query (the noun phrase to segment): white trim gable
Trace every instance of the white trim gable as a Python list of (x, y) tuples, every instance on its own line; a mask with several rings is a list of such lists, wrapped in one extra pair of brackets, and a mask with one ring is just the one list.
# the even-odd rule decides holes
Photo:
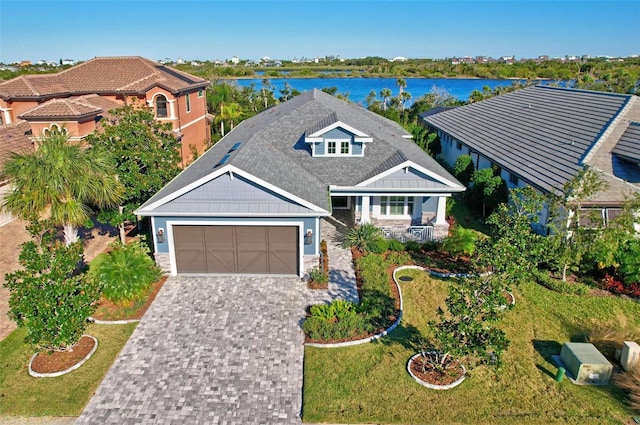
[(330, 125), (307, 136), (305, 136), (305, 143), (315, 143), (323, 141), (323, 135), (328, 132), (336, 128), (341, 128), (354, 135), (354, 142), (367, 143), (372, 142), (373, 138), (364, 133), (359, 130), (344, 123), (340, 121), (336, 121)]
[(376, 181), (405, 168), (411, 168), (428, 176), (441, 183), (446, 185), (451, 188), (458, 188), (464, 191), (464, 187), (451, 181), (432, 171), (426, 169), (408, 160), (404, 162), (384, 171), (381, 173), (356, 185), (356, 187), (365, 187)]
[(136, 215), (153, 215), (153, 210), (183, 195), (188, 192), (209, 182), (210, 181), (228, 173), (238, 175), (266, 189), (278, 194), (315, 212), (322, 213), (328, 213), (325, 210), (315, 205), (276, 186), (254, 176), (232, 165), (226, 165), (194, 182), (164, 197), (145, 207), (135, 211)]

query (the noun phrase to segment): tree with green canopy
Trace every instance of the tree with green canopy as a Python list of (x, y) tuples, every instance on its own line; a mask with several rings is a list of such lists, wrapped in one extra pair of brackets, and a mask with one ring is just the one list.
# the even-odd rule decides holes
[(133, 211), (154, 194), (180, 172), (180, 143), (172, 132), (171, 125), (156, 120), (152, 110), (145, 107), (125, 106), (111, 111), (111, 117), (103, 122), (100, 130), (87, 136), (86, 142), (94, 148), (109, 153), (114, 160), (114, 170), (126, 190), (118, 208), (103, 212), (99, 219), (113, 225), (121, 226), (121, 237), (124, 221), (134, 221)]

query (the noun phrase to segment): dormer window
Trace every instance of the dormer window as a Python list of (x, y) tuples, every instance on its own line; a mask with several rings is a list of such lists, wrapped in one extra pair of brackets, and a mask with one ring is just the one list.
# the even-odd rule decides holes
[(350, 155), (350, 140), (327, 140), (327, 155)]
[(316, 157), (331, 156), (352, 156), (359, 157), (364, 156), (366, 144), (371, 143), (372, 139), (369, 135), (338, 120), (337, 115), (334, 113), (322, 120), (305, 132), (305, 142), (310, 145), (312, 156)]

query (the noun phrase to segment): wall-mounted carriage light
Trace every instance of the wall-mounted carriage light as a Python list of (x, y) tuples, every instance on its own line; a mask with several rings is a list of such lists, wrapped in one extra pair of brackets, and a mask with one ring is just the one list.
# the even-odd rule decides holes
[(160, 243), (164, 243), (165, 241), (165, 235), (164, 230), (163, 228), (159, 228), (156, 234), (157, 236), (157, 242)]
[(313, 238), (313, 233), (311, 229), (308, 229), (304, 237), (304, 244), (307, 245), (311, 245)]

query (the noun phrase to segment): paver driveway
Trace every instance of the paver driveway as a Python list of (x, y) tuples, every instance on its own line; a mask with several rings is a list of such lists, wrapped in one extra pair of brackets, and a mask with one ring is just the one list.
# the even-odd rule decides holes
[(170, 277), (82, 414), (76, 424), (300, 424), (304, 347), (300, 322), (304, 314), (303, 301), (306, 285), (298, 279), (270, 277)]

